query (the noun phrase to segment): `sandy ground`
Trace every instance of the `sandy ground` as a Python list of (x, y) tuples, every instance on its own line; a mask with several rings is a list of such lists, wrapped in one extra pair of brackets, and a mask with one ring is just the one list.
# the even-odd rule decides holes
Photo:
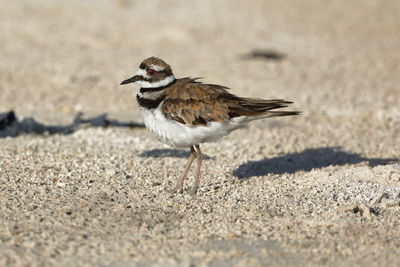
[[(394, 266), (400, 263), (400, 166), (398, 161), (400, 138), (400, 5), (397, 0), (313, 1), (133, 1), (66, 1), (0, 0), (0, 112), (14, 110), (20, 120), (30, 117), (47, 126), (69, 124), (79, 111), (89, 117), (105, 113), (118, 122), (141, 122), (134, 99), (136, 86), (119, 87), (118, 83), (135, 72), (141, 60), (152, 55), (161, 57), (172, 65), (176, 76), (202, 76), (205, 81), (229, 86), (234, 94), (268, 98), (285, 98), (295, 102), (293, 109), (302, 110), (302, 116), (258, 121), (216, 143), (202, 145), (206, 155), (200, 191), (194, 197), (184, 194), (172, 195), (164, 190), (172, 187), (185, 165), (188, 152), (166, 148), (143, 128), (80, 126), (69, 134), (30, 133), (14, 136), (5, 130), (0, 132), (0, 265), (33, 266), (45, 265), (180, 266), (206, 265), (213, 266), (277, 266), (281, 265)], [(244, 59), (243, 55), (255, 49), (264, 49), (284, 57)], [(192, 184), (192, 175), (185, 189)]]

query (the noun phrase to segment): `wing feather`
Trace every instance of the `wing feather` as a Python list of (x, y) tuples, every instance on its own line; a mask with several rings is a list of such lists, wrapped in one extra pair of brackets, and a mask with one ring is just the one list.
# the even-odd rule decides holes
[(226, 121), (234, 117), (242, 116), (257, 117), (294, 115), (299, 114), (299, 112), (287, 111), (269, 111), (271, 110), (285, 107), (293, 102), (277, 99), (267, 100), (255, 98), (244, 98), (233, 95), (228, 92), (228, 87), (212, 84), (206, 84), (196, 81), (199, 78), (184, 78), (178, 80), (175, 84), (166, 90), (164, 104), (162, 108), (163, 113), (169, 118), (178, 122), (190, 125), (206, 125), (211, 122), (221, 122)]

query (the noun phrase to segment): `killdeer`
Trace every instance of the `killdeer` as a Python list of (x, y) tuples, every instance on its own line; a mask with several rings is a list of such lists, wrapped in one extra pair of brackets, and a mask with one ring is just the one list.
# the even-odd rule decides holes
[(254, 120), (280, 116), (297, 115), (301, 112), (293, 111), (275, 111), (274, 109), (286, 107), (291, 102), (280, 99), (265, 100), (256, 98), (239, 97), (227, 92), (229, 88), (224, 86), (199, 82), (197, 78), (188, 77), (179, 79), (175, 78), (171, 68), (165, 61), (155, 57), (146, 58), (140, 65), (139, 69), (133, 77), (123, 81), (121, 85), (135, 83), (140, 86), (140, 90), (136, 97), (146, 128), (156, 135), (160, 141), (174, 148), (190, 148), (191, 153), (183, 173), (172, 192), (182, 192), (184, 181), (193, 162), (197, 159), (197, 165), (194, 184), (189, 194), (196, 194), (200, 181), (200, 172), (202, 161), (202, 153), (200, 149), (200, 144), (215, 141)]

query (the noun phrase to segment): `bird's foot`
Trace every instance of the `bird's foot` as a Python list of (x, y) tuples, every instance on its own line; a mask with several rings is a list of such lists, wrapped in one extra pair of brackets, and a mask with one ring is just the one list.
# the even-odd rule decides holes
[(188, 193), (189, 195), (193, 196), (197, 193), (198, 187), (194, 187), (188, 191)]
[(183, 187), (178, 185), (179, 186), (177, 186), (172, 189), (168, 190), (169, 193), (174, 193), (172, 194), (177, 193), (183, 193)]

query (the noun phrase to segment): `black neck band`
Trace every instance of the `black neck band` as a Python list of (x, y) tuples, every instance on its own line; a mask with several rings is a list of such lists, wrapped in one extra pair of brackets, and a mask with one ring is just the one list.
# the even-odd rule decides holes
[(160, 91), (170, 86), (171, 86), (176, 83), (176, 79), (175, 78), (172, 82), (164, 86), (159, 87), (155, 87), (145, 88), (141, 87), (140, 90), (141, 93), (150, 92), (155, 92)]

